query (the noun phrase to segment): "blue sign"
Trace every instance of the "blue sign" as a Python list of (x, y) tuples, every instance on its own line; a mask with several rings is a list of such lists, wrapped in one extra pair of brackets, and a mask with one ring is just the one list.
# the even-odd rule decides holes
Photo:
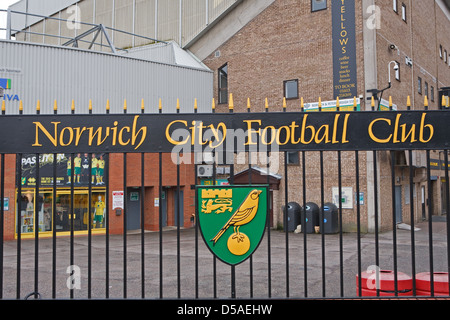
[(356, 54), (355, 18), (355, 0), (341, 0), (339, 1), (332, 1), (332, 22), (333, 76), (334, 97), (338, 97), (342, 99), (352, 98), (357, 96), (357, 77)]

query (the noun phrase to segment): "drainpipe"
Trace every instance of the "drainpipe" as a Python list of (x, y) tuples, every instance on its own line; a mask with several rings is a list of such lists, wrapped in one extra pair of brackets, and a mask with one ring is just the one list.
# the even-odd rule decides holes
[[(376, 42), (377, 36), (377, 32), (376, 28), (370, 28), (367, 24), (368, 20), (373, 13), (368, 12), (370, 7), (375, 5), (375, 0), (362, 0), (363, 32), (364, 65), (364, 90), (367, 91), (367, 88), (378, 88), (377, 75), (377, 47)], [(377, 172), (374, 172), (374, 160), (375, 162), (374, 152), (370, 151), (366, 151), (366, 158), (367, 193), (367, 205), (366, 207), (368, 220), (367, 225), (368, 232), (376, 232), (375, 225), (375, 204), (380, 202), (380, 192), (379, 157), (376, 157), (377, 165)], [(365, 102), (365, 110), (371, 110), (371, 101), (366, 99)], [(375, 174), (378, 182), (377, 189), (378, 199), (375, 199)], [(378, 205), (378, 226), (380, 226), (381, 217), (381, 213)]]

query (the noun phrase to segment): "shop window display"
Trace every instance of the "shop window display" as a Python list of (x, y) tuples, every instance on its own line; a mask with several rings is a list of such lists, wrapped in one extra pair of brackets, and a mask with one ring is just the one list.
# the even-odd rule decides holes
[[(20, 206), (20, 215), (16, 214), (17, 231), (24, 235), (33, 235), (36, 227), (40, 233), (52, 235), (53, 230), (59, 233), (74, 231), (81, 233), (88, 230), (90, 225), (92, 230), (105, 228), (106, 206), (106, 186), (105, 167), (107, 163), (107, 158), (105, 154), (56, 154), (56, 195), (55, 200), (53, 191), (54, 181), (54, 154), (40, 154), (38, 163), (36, 156), (32, 154), (24, 155), (22, 159), (21, 195), (17, 201)], [(36, 175), (36, 167), (39, 162), (39, 176)], [(40, 191), (36, 201), (36, 190)], [(91, 213), (89, 218), (89, 208)], [(19, 206), (17, 204), (16, 212)]]
[(39, 232), (52, 232), (54, 226), (57, 232), (64, 232), (71, 231), (71, 225), (73, 220), (73, 231), (79, 231), (88, 230), (90, 224), (92, 229), (100, 229), (105, 227), (106, 207), (104, 191), (93, 191), (91, 197), (91, 220), (89, 223), (89, 197), (88, 190), (76, 190), (73, 195), (74, 199), (73, 204), (73, 213), (71, 210), (71, 199), (72, 195), (70, 190), (58, 190), (56, 198), (56, 211), (53, 215), (53, 193), (51, 190), (40, 193), (38, 199), (38, 204), (35, 211), (35, 199), (34, 190), (26, 190), (22, 192), (21, 202), (20, 229), (21, 234), (34, 233), (37, 220), (38, 224)]

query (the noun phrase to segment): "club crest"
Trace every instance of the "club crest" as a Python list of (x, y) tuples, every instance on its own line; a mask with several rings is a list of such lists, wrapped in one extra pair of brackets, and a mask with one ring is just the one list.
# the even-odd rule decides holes
[(258, 247), (263, 237), (267, 219), (267, 186), (197, 186), (198, 210), (198, 221), (201, 232), (206, 245), (215, 256), (224, 262), (231, 265), (236, 265), (246, 260)]

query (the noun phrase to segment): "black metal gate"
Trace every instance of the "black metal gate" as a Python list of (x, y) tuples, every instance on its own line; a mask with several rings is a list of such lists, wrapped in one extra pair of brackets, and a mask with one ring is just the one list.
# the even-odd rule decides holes
[[(233, 113), (224, 114), (210, 114), (30, 115), (4, 115), (0, 116), (0, 200), (0, 297), (4, 299), (41, 298), (283, 298), (389, 296), (449, 295), (448, 273), (450, 266), (449, 238), (450, 224), (445, 213), (450, 213), (448, 143), (448, 111), (328, 112), (313, 113), (297, 112)], [(198, 166), (210, 165), (210, 157), (197, 159), (206, 154), (217, 160), (207, 181), (213, 185), (220, 181), (231, 184), (265, 184), (271, 188), (270, 206), (272, 210), (261, 245), (248, 261), (231, 267), (218, 261), (204, 246), (196, 220), (198, 209), (196, 200), (188, 195), (200, 181)], [(140, 230), (127, 233), (127, 201), (138, 201), (140, 209)], [(86, 154), (86, 185), (77, 186), (77, 153)], [(67, 171), (64, 184), (66, 198), (61, 197), (57, 158), (65, 155)], [(24, 185), (23, 155), (34, 155), (34, 172), (26, 173), (35, 185)], [(58, 202), (66, 201), (66, 229), (56, 229)], [(44, 237), (45, 222), (37, 213), (41, 205), (53, 214)], [(25, 189), (33, 190), (36, 201), (24, 203), (21, 198)], [(387, 289), (376, 280), (390, 272), (392, 286)], [(34, 224), (24, 225), (23, 211), (34, 212)], [(294, 232), (286, 228), (295, 214), (301, 226)], [(396, 216), (398, 200), (402, 201), (402, 225)], [(293, 215), (289, 210), (291, 202), (296, 202), (302, 209)], [(422, 220), (421, 196), (425, 197), (426, 222)], [(424, 280), (415, 276), (424, 272), (438, 275)], [(103, 154), (107, 166), (98, 165), (96, 154)], [(53, 161), (44, 167), (43, 155), (52, 155)], [(329, 233), (325, 233), (325, 223), (337, 224)], [(85, 211), (76, 211), (78, 203), (88, 203)], [(103, 197), (104, 205), (95, 203), (94, 196)], [(112, 180), (125, 194), (115, 193)], [(168, 219), (163, 216), (163, 199), (168, 213)], [(98, 205), (105, 215), (97, 218)], [(39, 200), (44, 188), (49, 196)], [(421, 289), (424, 282), (429, 283), (428, 291)], [(401, 197), (396, 196), (396, 187), (402, 189)], [(311, 208), (315, 203), (319, 209), (315, 214)], [(274, 159), (278, 159), (279, 166), (273, 167)], [(259, 161), (249, 161), (256, 154)], [(103, 175), (107, 181), (101, 185)]]

